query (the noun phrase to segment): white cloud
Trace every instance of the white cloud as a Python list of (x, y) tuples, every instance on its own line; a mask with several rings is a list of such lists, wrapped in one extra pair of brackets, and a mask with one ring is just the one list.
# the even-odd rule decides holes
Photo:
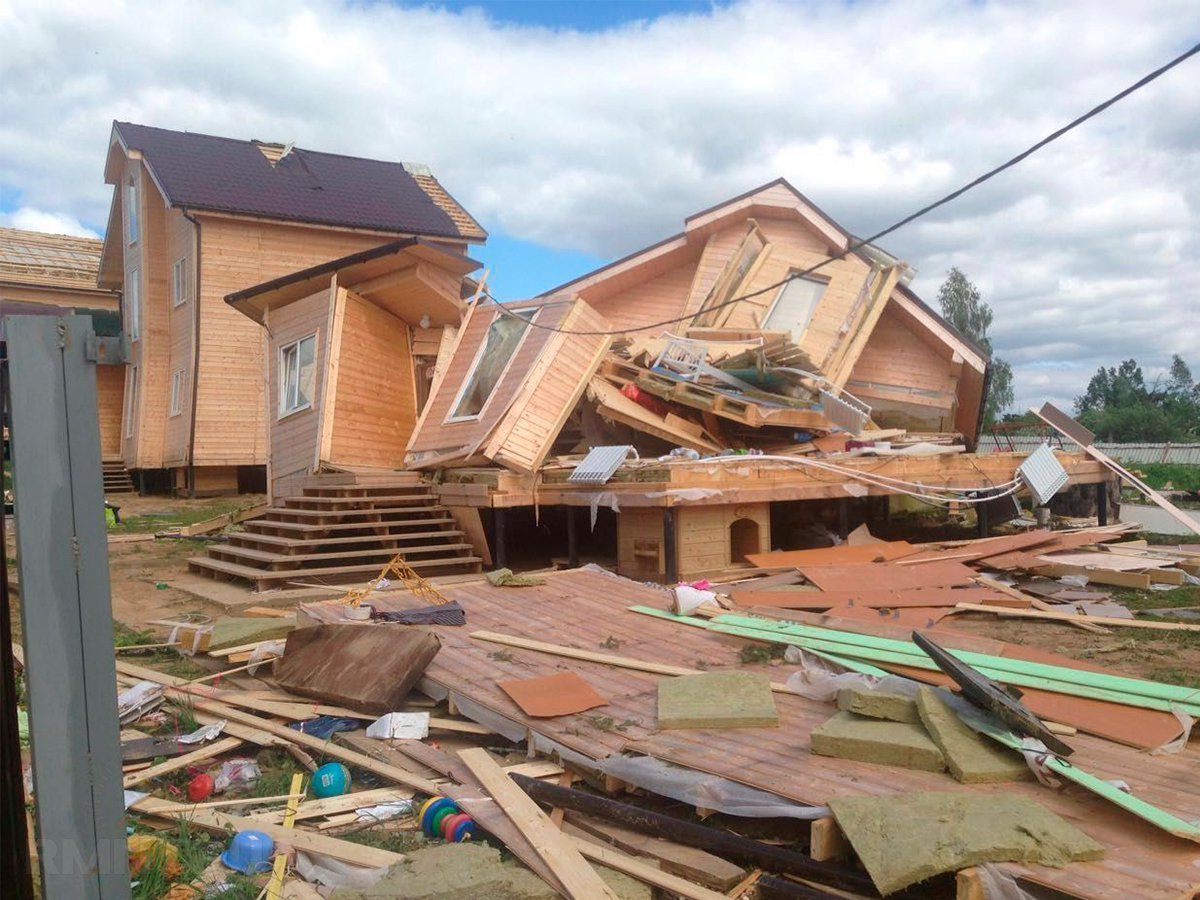
[(80, 222), (78, 218), (66, 213), (55, 213), (29, 207), (22, 207), (11, 213), (0, 213), (0, 224), (10, 227), (44, 233), (96, 238), (100, 236), (92, 229)]
[[(370, 156), (425, 162), (486, 226), (548, 245), (615, 257), (679, 229), (683, 216), (783, 174), (854, 233), (869, 234), (996, 164), (1181, 51), (1199, 19), (1190, 0), (1161, 0), (1129, 5), (1043, 0), (966, 4), (953, 0), (801, 4), (760, 0), (589, 33), (501, 24), (477, 8), (456, 15), (434, 7), (303, 0), (281, 7), (272, 5), (0, 0), (5, 53), (0, 56), (0, 192), (33, 209), (54, 209), (102, 228), (110, 195), (100, 176), (112, 118)], [(1182, 351), (1200, 371), (1197, 288), (1200, 269), (1200, 100), (1195, 59), (1016, 168), (882, 243), (918, 267), (916, 289), (931, 301), (948, 266), (957, 265), (979, 284), (995, 310), (994, 344), (1015, 366), (1018, 405), (1078, 394), (1097, 366), (1135, 355), (1148, 371)]]

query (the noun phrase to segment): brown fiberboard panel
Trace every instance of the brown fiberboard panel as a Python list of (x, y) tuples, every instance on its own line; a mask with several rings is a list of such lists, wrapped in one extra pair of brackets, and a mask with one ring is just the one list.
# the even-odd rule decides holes
[(871, 563), (855, 565), (804, 565), (799, 567), (803, 575), (823, 591), (876, 590), (880, 589), (905, 590), (971, 585), (977, 573), (972, 569), (956, 561), (942, 561), (910, 566), (902, 566), (886, 563)]
[(879, 890), (885, 896), (933, 876), (986, 862), (1028, 862), (1060, 867), (1072, 861), (1101, 859), (1105, 848), (1077, 828), (1031, 799), (1012, 795), (926, 792), (883, 797), (859, 796), (833, 798), (829, 804), (837, 822)]
[(608, 700), (597, 692), (588, 682), (574, 672), (562, 672), (551, 675), (527, 679), (503, 681), (496, 683), (526, 714), (535, 717), (551, 717), (572, 714), (607, 705)]
[(856, 564), (891, 560), (911, 555), (915, 549), (905, 541), (875, 544), (855, 545), (846, 544), (832, 547), (750, 554), (746, 557), (753, 565), (763, 568), (773, 568), (790, 566)]
[(289, 634), (284, 654), (277, 664), (276, 676), (280, 686), (289, 692), (378, 715), (400, 709), (406, 696), (440, 649), (440, 641), (434, 634), (414, 626), (387, 624), (366, 626), (330, 624), (298, 629)]
[(764, 606), (777, 608), (822, 610), (849, 605), (868, 608), (953, 607), (959, 603), (983, 603), (1007, 596), (989, 588), (930, 588), (910, 590), (875, 589), (857, 589), (828, 591), (794, 590), (759, 591), (753, 590), (735, 590), (730, 596), (738, 606)]

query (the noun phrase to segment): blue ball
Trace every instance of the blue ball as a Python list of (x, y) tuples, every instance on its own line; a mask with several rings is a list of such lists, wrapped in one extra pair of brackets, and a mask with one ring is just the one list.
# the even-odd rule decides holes
[(328, 763), (318, 768), (313, 774), (311, 785), (312, 794), (319, 798), (325, 798), (343, 795), (349, 791), (351, 784), (351, 778), (350, 773), (346, 766), (340, 763)]

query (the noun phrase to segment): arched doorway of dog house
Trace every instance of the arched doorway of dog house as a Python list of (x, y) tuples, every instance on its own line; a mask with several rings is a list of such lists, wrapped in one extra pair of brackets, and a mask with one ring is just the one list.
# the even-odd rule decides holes
[(748, 562), (747, 556), (760, 552), (760, 526), (757, 521), (747, 518), (737, 518), (729, 525), (729, 538), (730, 560), (732, 564)]

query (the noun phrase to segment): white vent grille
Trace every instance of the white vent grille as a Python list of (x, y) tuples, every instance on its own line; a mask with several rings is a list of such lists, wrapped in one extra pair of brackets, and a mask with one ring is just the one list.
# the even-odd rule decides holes
[(1020, 478), (1033, 494), (1038, 505), (1046, 505), (1050, 500), (1069, 480), (1069, 476), (1058, 460), (1048, 444), (1042, 444), (1017, 468)]
[(607, 482), (624, 461), (632, 448), (626, 444), (617, 446), (603, 446), (593, 448), (568, 477), (568, 482), (602, 484)]

